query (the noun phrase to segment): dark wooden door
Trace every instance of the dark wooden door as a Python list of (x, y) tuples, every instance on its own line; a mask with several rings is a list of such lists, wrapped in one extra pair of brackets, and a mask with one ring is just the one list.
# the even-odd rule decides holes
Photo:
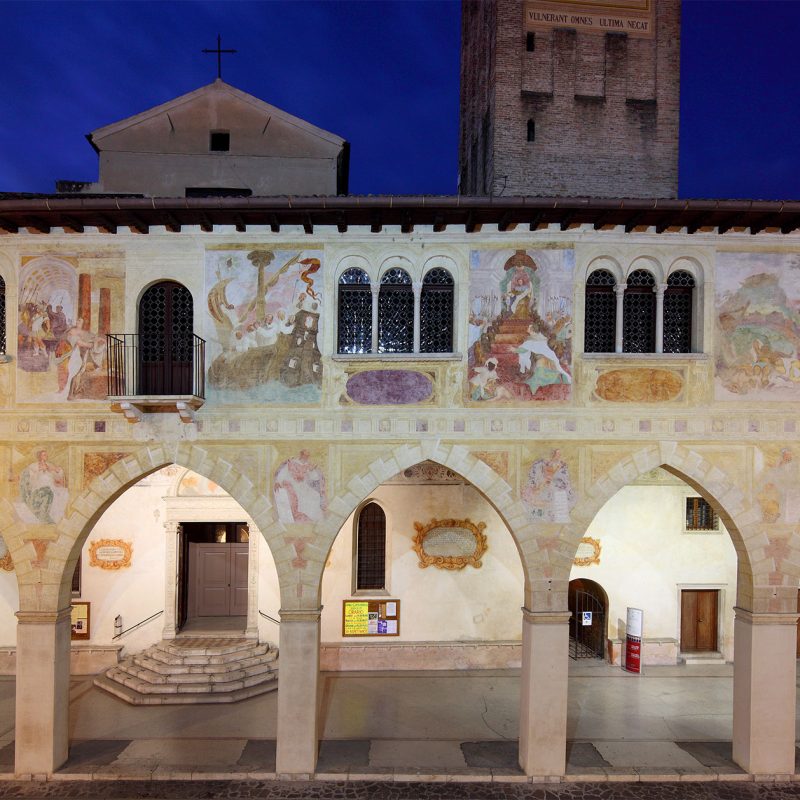
[(193, 305), (192, 296), (188, 289), (177, 282), (163, 281), (149, 287), (143, 294), (139, 304), (138, 330), (139, 336), (139, 395), (183, 395), (192, 394), (193, 354)]
[(190, 604), (194, 609), (194, 615), (199, 617), (247, 615), (248, 583), (248, 543), (191, 543), (190, 548), (190, 575), (193, 582)]
[(681, 639), (680, 648), (682, 652), (708, 652), (717, 650), (718, 606), (718, 590), (682, 590), (681, 595)]

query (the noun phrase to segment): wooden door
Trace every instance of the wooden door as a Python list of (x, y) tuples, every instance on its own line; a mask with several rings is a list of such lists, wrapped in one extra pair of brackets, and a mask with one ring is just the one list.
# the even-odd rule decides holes
[(681, 590), (681, 637), (680, 648), (682, 652), (708, 652), (717, 651), (718, 606), (718, 590)]
[(234, 616), (243, 616), (247, 614), (248, 596), (248, 571), (249, 547), (247, 543), (228, 545), (231, 556), (231, 599), (230, 614)]
[(149, 287), (144, 293), (139, 303), (138, 341), (139, 395), (181, 395), (192, 394), (193, 358), (193, 305), (192, 296), (188, 289), (175, 281), (163, 281)]
[[(797, 625), (797, 633), (796, 656), (798, 658), (800, 658), (800, 618)], [(798, 590), (797, 609), (800, 613), (800, 590)]]
[(248, 586), (248, 544), (217, 543), (213, 544), (193, 543), (190, 547), (190, 578), (192, 585), (194, 615), (199, 617), (218, 616), (238, 616), (247, 614)]

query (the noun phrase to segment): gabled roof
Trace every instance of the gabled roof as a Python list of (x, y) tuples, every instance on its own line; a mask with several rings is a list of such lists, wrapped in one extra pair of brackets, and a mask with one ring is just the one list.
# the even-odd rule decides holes
[(121, 132), (165, 113), (196, 103), (216, 94), (224, 94), (269, 117), (273, 117), (309, 135), (316, 137), (339, 148), (345, 144), (345, 139), (325, 130), (236, 88), (220, 79), (217, 79), (212, 83), (135, 115), (97, 129), (87, 134), (87, 138), (98, 153), (102, 150), (100, 143), (105, 138)]

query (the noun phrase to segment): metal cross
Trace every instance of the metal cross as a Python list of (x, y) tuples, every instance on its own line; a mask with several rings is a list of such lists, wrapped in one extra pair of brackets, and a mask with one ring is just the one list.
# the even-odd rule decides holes
[(238, 51), (234, 49), (221, 49), (221, 37), (218, 33), (217, 40), (217, 49), (211, 49), (205, 48), (200, 52), (207, 53), (217, 53), (218, 77), (221, 80), (221, 53), (235, 53)]

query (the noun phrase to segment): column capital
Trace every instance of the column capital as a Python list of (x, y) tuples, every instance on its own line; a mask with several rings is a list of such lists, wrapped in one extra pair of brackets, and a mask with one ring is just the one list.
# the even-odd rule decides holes
[(532, 624), (543, 624), (552, 625), (567, 624), (572, 614), (570, 611), (532, 611), (526, 607), (522, 607), (523, 617), (523, 621)]
[(380, 291), (381, 285), (378, 281), (378, 283), (372, 282), (370, 285), (370, 287), (373, 297), (377, 297)]
[(624, 292), (627, 288), (627, 283), (619, 283), (614, 285), (614, 293), (619, 297), (624, 294)]
[(423, 285), (421, 281), (416, 281), (412, 282), (412, 292), (415, 294), (420, 294), (422, 289)]
[(668, 287), (668, 284), (657, 284), (653, 286), (653, 292), (659, 297), (663, 297)]
[(279, 609), (279, 615), (281, 623), (304, 622), (315, 622), (319, 621), (321, 615), (322, 607), (321, 606), (315, 609)]
[(71, 606), (57, 611), (29, 611), (21, 610), (15, 613), (18, 620), (18, 624), (29, 625), (53, 625), (71, 619)]
[(735, 621), (740, 621), (750, 625), (796, 625), (800, 616), (799, 612), (778, 612), (756, 613), (740, 607), (734, 607)]
[(165, 531), (165, 533), (169, 534), (176, 535), (180, 533), (182, 528), (182, 523), (178, 521), (168, 520), (163, 523)]

